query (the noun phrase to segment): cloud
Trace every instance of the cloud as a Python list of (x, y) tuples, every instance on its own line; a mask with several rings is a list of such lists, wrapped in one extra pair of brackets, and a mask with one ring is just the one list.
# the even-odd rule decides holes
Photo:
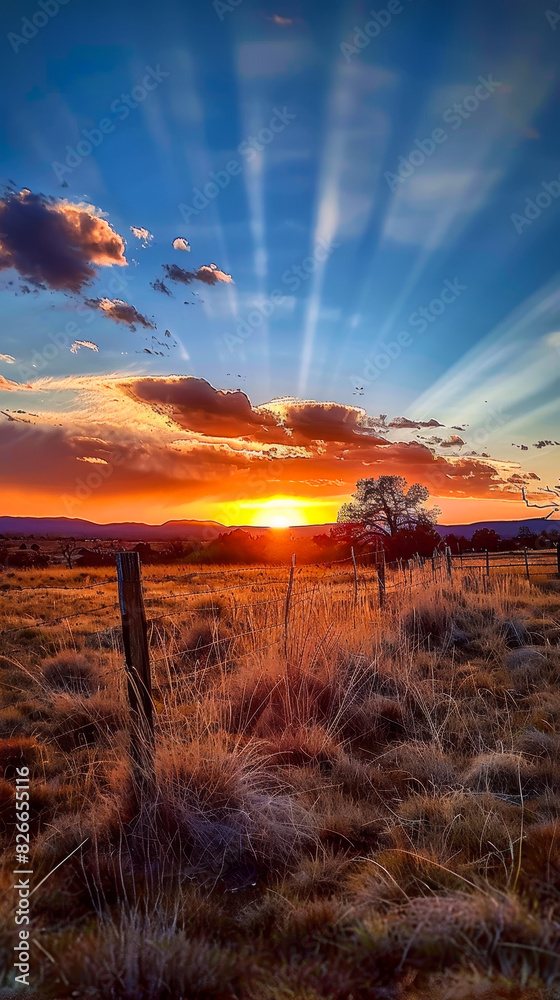
[(445, 426), (434, 419), (427, 421), (417, 421), (401, 416), (391, 420), (387, 427), (401, 429), (415, 429), (437, 427)]
[(88, 204), (73, 204), (65, 200), (52, 198), (23, 189), (20, 193), (8, 192), (0, 201), (0, 271), (13, 268), (27, 281), (37, 287), (45, 286), (52, 289), (79, 292), (96, 278), (98, 266), (126, 266), (124, 240), (101, 215), (101, 211)]
[(119, 389), (134, 399), (152, 406), (165, 407), (176, 424), (183, 429), (218, 437), (242, 437), (247, 434), (258, 435), (262, 427), (276, 427), (277, 423), (273, 415), (259, 408), (253, 408), (247, 395), (240, 390), (218, 390), (205, 380), (193, 377), (170, 379), (139, 379), (132, 381), (122, 381), (117, 384)]
[(442, 448), (446, 448), (457, 447), (465, 445), (465, 441), (457, 435), (451, 435), (449, 439), (440, 441)]
[(0, 354), (0, 362), (6, 363), (7, 364), (11, 364), (15, 363), (15, 359), (13, 356), (6, 354)]
[(72, 344), (70, 348), (71, 353), (77, 354), (80, 348), (86, 348), (94, 352), (99, 352), (99, 348), (94, 342), (83, 340), (75, 340)]
[(0, 391), (18, 391), (24, 389), (28, 389), (29, 386), (12, 380), (6, 379), (4, 376), (0, 375)]
[(146, 247), (153, 241), (154, 237), (147, 229), (143, 227), (139, 227), (131, 226), (130, 229), (134, 236), (141, 242), (144, 247)]
[(173, 249), (178, 250), (191, 252), (191, 248), (189, 242), (184, 237), (179, 237), (174, 239), (172, 243)]
[(170, 280), (188, 285), (195, 281), (200, 281), (209, 285), (214, 285), (220, 282), (229, 283), (233, 283), (233, 277), (220, 269), (213, 263), (209, 265), (202, 265), (195, 271), (189, 271), (182, 268), (175, 264), (170, 264), (163, 265), (164, 271), (166, 275)]
[(289, 26), (293, 24), (293, 19), (281, 16), (275, 13), (270, 19), (276, 24), (282, 26)]
[(365, 443), (376, 444), (384, 443), (385, 439), (379, 436), (378, 430), (373, 421), (366, 419), (365, 411), (361, 408), (330, 402), (325, 403), (288, 398), (268, 404), (294, 443), (327, 442), (352, 443), (359, 446)]
[(172, 296), (171, 292), (162, 280), (157, 277), (151, 284), (152, 288), (157, 291), (168, 296)]
[[(131, 505), (140, 520), (147, 510), (180, 509), (193, 500), (205, 505), (273, 495), (295, 495), (314, 500), (347, 499), (358, 479), (394, 473), (427, 486), (433, 497), (520, 499), (520, 486), (536, 478), (516, 463), (473, 455), (443, 454), (437, 444), (403, 440), (399, 428), (379, 432), (379, 420), (360, 408), (338, 403), (284, 398), (255, 406), (242, 390), (219, 390), (205, 380), (191, 376), (132, 378), (71, 376), (57, 379), (40, 379), (31, 387), (42, 410), (23, 428), (11, 415), (2, 428), (2, 444), (10, 449), (10, 461), (2, 471), (11, 497), (33, 493), (53, 511), (100, 519), (105, 510), (110, 520), (116, 505)], [(70, 391), (73, 401), (70, 411), (63, 408)], [(24, 388), (5, 380), (8, 389)]]
[(145, 328), (156, 329), (155, 325), (151, 322), (132, 305), (120, 299), (99, 298), (97, 299), (86, 299), (85, 302), (88, 307), (94, 309), (100, 309), (109, 318), (115, 322), (122, 323), (129, 326), (131, 330), (135, 330), (137, 324)]

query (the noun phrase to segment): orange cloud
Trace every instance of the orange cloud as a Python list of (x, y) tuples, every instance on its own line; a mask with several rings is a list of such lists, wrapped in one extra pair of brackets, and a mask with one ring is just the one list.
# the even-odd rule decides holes
[(24, 189), (18, 193), (12, 191), (0, 200), (0, 270), (13, 268), (27, 281), (38, 287), (79, 292), (97, 276), (96, 266), (127, 265), (124, 240), (101, 215), (99, 210), (89, 204), (73, 204), (65, 200), (52, 198)]
[[(244, 392), (220, 390), (199, 378), (120, 378), (82, 377), (40, 381), (32, 388), (40, 402), (52, 396), (52, 409), (34, 417), (31, 425), (10, 420), (2, 426), (3, 479), (7, 493), (28, 498), (41, 496), (42, 509), (99, 520), (103, 510), (111, 517), (128, 503), (130, 520), (149, 519), (147, 511), (160, 510), (160, 519), (180, 515), (185, 506), (197, 502), (201, 518), (217, 504), (234, 504), (274, 496), (296, 496), (315, 503), (347, 498), (358, 479), (394, 473), (427, 486), (433, 496), (452, 498), (519, 499), (521, 483), (529, 482), (533, 473), (522, 474), (519, 465), (476, 456), (441, 454), (440, 446), (402, 439), (403, 431), (371, 417), (361, 408), (336, 403), (283, 399), (255, 407)], [(56, 404), (58, 392), (74, 392), (73, 409), (65, 414)]]
[(15, 381), (8, 379), (1, 375), (0, 376), (0, 390), (5, 391), (19, 391), (28, 387), (22, 384)]

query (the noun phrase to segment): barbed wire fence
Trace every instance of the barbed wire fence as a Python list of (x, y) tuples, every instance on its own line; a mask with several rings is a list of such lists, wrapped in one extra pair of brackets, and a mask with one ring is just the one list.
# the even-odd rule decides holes
[[(186, 617), (221, 613), (224, 594), (234, 598), (226, 607), (233, 618), (242, 618), (257, 608), (265, 614), (264, 625), (247, 620), (242, 630), (226, 636), (228, 655), (239, 639), (271, 633), (271, 641), (252, 649), (253, 653), (280, 646), (288, 663), (290, 631), (296, 607), (311, 603), (318, 592), (335, 599), (336, 587), (353, 612), (354, 629), (360, 597), (366, 597), (365, 613), (376, 608), (379, 614), (400, 593), (405, 594), (434, 583), (453, 587), (470, 577), (484, 580), (497, 575), (525, 577), (530, 581), (538, 577), (560, 575), (560, 549), (452, 554), (448, 546), (443, 551), (437, 550), (429, 557), (415, 555), (412, 559), (386, 562), (383, 548), (363, 553), (352, 551), (349, 557), (328, 562), (297, 567), (295, 554), (285, 575), (279, 567), (210, 568), (192, 571), (174, 578), (179, 584), (199, 578), (197, 590), (162, 594), (150, 593), (143, 584), (140, 554), (128, 551), (116, 554), (117, 578), (77, 587), (3, 587), (2, 598), (25, 593), (58, 594), (98, 591), (100, 596), (116, 585), (115, 601), (103, 605), (39, 620), (30, 619), (0, 632), (0, 639), (14, 640), (28, 629), (42, 629), (105, 613), (112, 613), (118, 621), (107, 629), (94, 632), (93, 637), (109, 632), (119, 641), (124, 656), (130, 719), (130, 754), (134, 772), (144, 794), (152, 781), (155, 746), (152, 688), (152, 665), (167, 658), (151, 656), (152, 639), (160, 622), (169, 621), (174, 626)], [(283, 591), (276, 597), (265, 597), (240, 603), (235, 599), (242, 590), (261, 590), (275, 584)], [(213, 634), (210, 642), (197, 642), (193, 652), (200, 661), (223, 642)], [(211, 587), (212, 578), (218, 577), (218, 582), (234, 574), (238, 580), (227, 587)], [(186, 605), (163, 612), (159, 609), (169, 601), (186, 601)], [(244, 573), (251, 573), (254, 579), (243, 581)], [(273, 620), (269, 621), (269, 610), (276, 609)], [(156, 613), (149, 616), (146, 611), (153, 607)], [(255, 579), (256, 575), (264, 573), (264, 580)]]

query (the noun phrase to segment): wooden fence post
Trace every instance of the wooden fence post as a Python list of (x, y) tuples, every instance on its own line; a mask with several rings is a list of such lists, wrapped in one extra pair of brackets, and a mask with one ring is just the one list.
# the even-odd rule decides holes
[(557, 559), (557, 569), (558, 575), (560, 578), (560, 541), (556, 543)]
[(447, 572), (450, 579), (452, 580), (453, 577), (452, 558), (451, 550), (449, 546), (446, 546)]
[(487, 548), (486, 553), (486, 575), (489, 576), (490, 574), (490, 564), (489, 555), (489, 551)]
[(377, 569), (379, 589), (379, 604), (381, 609), (384, 608), (386, 591), (385, 572), (385, 551), (382, 547), (377, 562)]
[(432, 576), (435, 580), (436, 574), (436, 550), (434, 549), (431, 559), (432, 567)]
[(354, 580), (354, 608), (357, 604), (358, 592), (358, 581), (356, 560), (355, 555), (354, 549), (355, 548), (351, 547), (351, 555), (353, 564)]
[(527, 578), (530, 582), (530, 574), (528, 556), (527, 549), (525, 546), (524, 550), (524, 554), (526, 571)]
[(135, 778), (142, 783), (153, 778), (155, 741), (154, 736), (153, 708), (147, 627), (142, 590), (140, 557), (138, 553), (126, 551), (116, 555), (119, 599), (122, 622), (122, 630), (127, 676), (127, 684), (131, 718), (130, 743), (130, 753), (136, 773)]
[(291, 566), (286, 596), (284, 626), (284, 645), (285, 655), (287, 659), (287, 650), (288, 630), (290, 605), (296, 561), (296, 555), (292, 554)]

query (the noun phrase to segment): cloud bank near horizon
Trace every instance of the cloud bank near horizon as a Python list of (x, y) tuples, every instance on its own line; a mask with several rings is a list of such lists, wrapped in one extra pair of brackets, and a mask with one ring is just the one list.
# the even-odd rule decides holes
[[(360, 478), (394, 473), (427, 486), (434, 497), (519, 500), (521, 486), (535, 490), (536, 474), (522, 471), (518, 464), (475, 454), (462, 439), (434, 435), (441, 426), (437, 420), (417, 421), (400, 416), (387, 423), (385, 415), (372, 416), (358, 406), (285, 397), (255, 406), (242, 390), (219, 390), (200, 377), (82, 377), (39, 379), (29, 388), (3, 379), (0, 388), (25, 391), (25, 410), (4, 411), (2, 446), (5, 487), (13, 493), (33, 493), (59, 504), (60, 513), (94, 517), (96, 511), (128, 498), (141, 518), (144, 505), (160, 504), (163, 511), (196, 501), (229, 504), (249, 498), (295, 495), (318, 503), (326, 498), (347, 498)], [(59, 405), (61, 395), (73, 397), (71, 406), (62, 410)]]

